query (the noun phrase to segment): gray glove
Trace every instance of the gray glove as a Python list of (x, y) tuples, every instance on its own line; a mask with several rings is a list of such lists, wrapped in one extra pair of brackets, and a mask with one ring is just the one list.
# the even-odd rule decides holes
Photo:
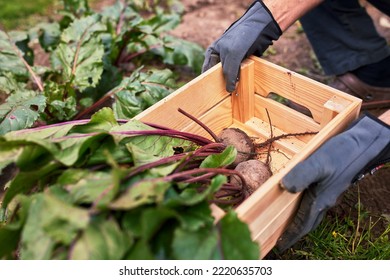
[(243, 59), (252, 54), (259, 56), (271, 45), (273, 40), (277, 40), (282, 33), (281, 29), (274, 19), (271, 13), (265, 5), (260, 1), (255, 1), (241, 18), (235, 22), (226, 30), (222, 36), (209, 46), (206, 51), (204, 63), (202, 69), (202, 73), (221, 61), (224, 75), (226, 82), (226, 90), (232, 93), (235, 89), (241, 63)]
[(294, 167), (283, 179), (281, 185), (288, 191), (294, 193), (304, 191), (298, 211), (294, 219), (276, 245), (276, 249), (281, 252), (295, 244), (299, 239), (314, 229), (322, 220), (327, 210), (336, 204), (336, 200), (343, 192), (347, 190), (350, 184), (361, 178), (376, 167), (381, 166), (390, 161), (390, 127), (373, 116), (366, 115), (360, 119), (347, 130), (329, 140), (307, 159)]

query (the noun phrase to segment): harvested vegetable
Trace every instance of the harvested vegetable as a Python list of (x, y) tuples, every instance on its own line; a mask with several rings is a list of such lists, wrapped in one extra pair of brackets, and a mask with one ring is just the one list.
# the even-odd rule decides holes
[(232, 165), (234, 167), (241, 162), (246, 161), (250, 159), (254, 156), (255, 152), (255, 147), (251, 138), (243, 131), (238, 128), (224, 128), (218, 136), (219, 141), (227, 146), (232, 145), (236, 148), (237, 152), (237, 156), (235, 160)]
[[(238, 164), (234, 169), (239, 172), (245, 180), (246, 184), (245, 193), (247, 197), (254, 192), (258, 188), (269, 178), (273, 175), (272, 174), (268, 165), (256, 159), (245, 161)], [(233, 185), (242, 186), (242, 180), (235, 175), (231, 175), (231, 182)]]
[[(8, 180), (0, 211), (0, 259), (204, 259), (259, 259), (259, 245), (252, 241), (247, 225), (239, 220), (232, 207), (244, 199), (243, 186), (233, 186), (226, 178), (235, 175), (245, 187), (245, 183), (239, 172), (227, 168), (235, 159), (237, 152), (234, 147), (215, 142), (200, 136), (134, 120), (126, 121), (117, 121), (111, 109), (103, 108), (88, 120), (81, 120), (10, 132), (0, 137), (0, 172), (10, 165), (17, 165), (18, 172)], [(210, 208), (210, 203), (222, 203), (230, 205), (226, 207), (226, 215), (216, 224)], [(240, 235), (240, 240), (233, 253), (226, 242), (237, 239)], [(226, 193), (230, 196), (229, 200), (222, 198)]]

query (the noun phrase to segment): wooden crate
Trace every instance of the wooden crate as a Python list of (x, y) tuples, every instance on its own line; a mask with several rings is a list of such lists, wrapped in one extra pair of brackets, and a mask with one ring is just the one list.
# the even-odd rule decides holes
[[(199, 125), (177, 111), (179, 107), (198, 118), (216, 133), (227, 127), (236, 127), (243, 130), (260, 142), (272, 136), (288, 133), (317, 132), (317, 134), (298, 137), (288, 137), (275, 142), (271, 154), (271, 168), (274, 174), (264, 184), (236, 208), (239, 217), (249, 225), (253, 237), (260, 245), (262, 259), (273, 247), (288, 223), (295, 213), (300, 198), (300, 194), (291, 194), (281, 189), (279, 185), (280, 180), (298, 163), (310, 155), (323, 143), (328, 139), (341, 131), (359, 115), (361, 100), (291, 71), (256, 57), (251, 57), (242, 63), (239, 82), (236, 93), (230, 94), (226, 91), (220, 63), (196, 78), (153, 106), (138, 115), (136, 119), (163, 125), (172, 128), (199, 134), (211, 138)], [(312, 118), (292, 109), (269, 97), (272, 92), (306, 107), (311, 111)], [(215, 216), (218, 220), (225, 212), (213, 205)]]

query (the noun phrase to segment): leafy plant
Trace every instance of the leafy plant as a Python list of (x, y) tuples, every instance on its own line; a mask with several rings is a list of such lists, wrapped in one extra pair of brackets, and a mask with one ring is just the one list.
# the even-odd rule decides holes
[(7, 166), (15, 166), (18, 171), (14, 177), (10, 179), (2, 204), (0, 231), (0, 258), (43, 259), (259, 259), (259, 247), (251, 238), (247, 225), (239, 220), (231, 206), (225, 206), (226, 214), (219, 222), (214, 220), (210, 206), (212, 202), (234, 205), (244, 192), (242, 188), (233, 186), (227, 182), (227, 175), (240, 176), (237, 172), (226, 168), (235, 160), (237, 152), (234, 147), (214, 142), (199, 136), (133, 120), (129, 121), (117, 121), (111, 109), (105, 108), (94, 114), (90, 120), (81, 120), (11, 132), (0, 137), (0, 172)]
[[(25, 32), (20, 31), (0, 32), (0, 93), (8, 95), (5, 103), (0, 105), (0, 135), (10, 131), (26, 128), (36, 125), (54, 123), (83, 117), (88, 113), (95, 111), (109, 100), (119, 118), (130, 118), (167, 95), (174, 89), (174, 73), (167, 68), (158, 70), (144, 67), (145, 63), (150, 63), (153, 58), (160, 65), (184, 65), (199, 73), (204, 50), (198, 45), (166, 35), (168, 31), (173, 29), (180, 23), (182, 10), (179, 1), (158, 1), (152, 6), (147, 6), (145, 1), (117, 1), (113, 6), (107, 7), (102, 12), (95, 12), (90, 9), (86, 0), (63, 0), (64, 8), (60, 12), (62, 18), (56, 22), (42, 23)], [(50, 59), (50, 65), (34, 65), (35, 51), (39, 48), (45, 49)]]

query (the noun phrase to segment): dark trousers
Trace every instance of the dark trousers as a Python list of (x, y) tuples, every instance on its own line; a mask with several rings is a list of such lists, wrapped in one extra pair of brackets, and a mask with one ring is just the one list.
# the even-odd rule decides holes
[[(301, 23), (308, 38), (326, 75), (339, 75), (356, 69), (362, 66), (380, 61), (390, 55), (390, 47), (384, 38), (380, 36), (375, 27), (372, 19), (367, 13), (364, 7), (360, 5), (358, 0), (325, 0), (322, 4), (313, 9), (300, 19)], [(369, 0), (371, 4), (379, 9), (384, 13), (390, 16), (390, 0)]]

